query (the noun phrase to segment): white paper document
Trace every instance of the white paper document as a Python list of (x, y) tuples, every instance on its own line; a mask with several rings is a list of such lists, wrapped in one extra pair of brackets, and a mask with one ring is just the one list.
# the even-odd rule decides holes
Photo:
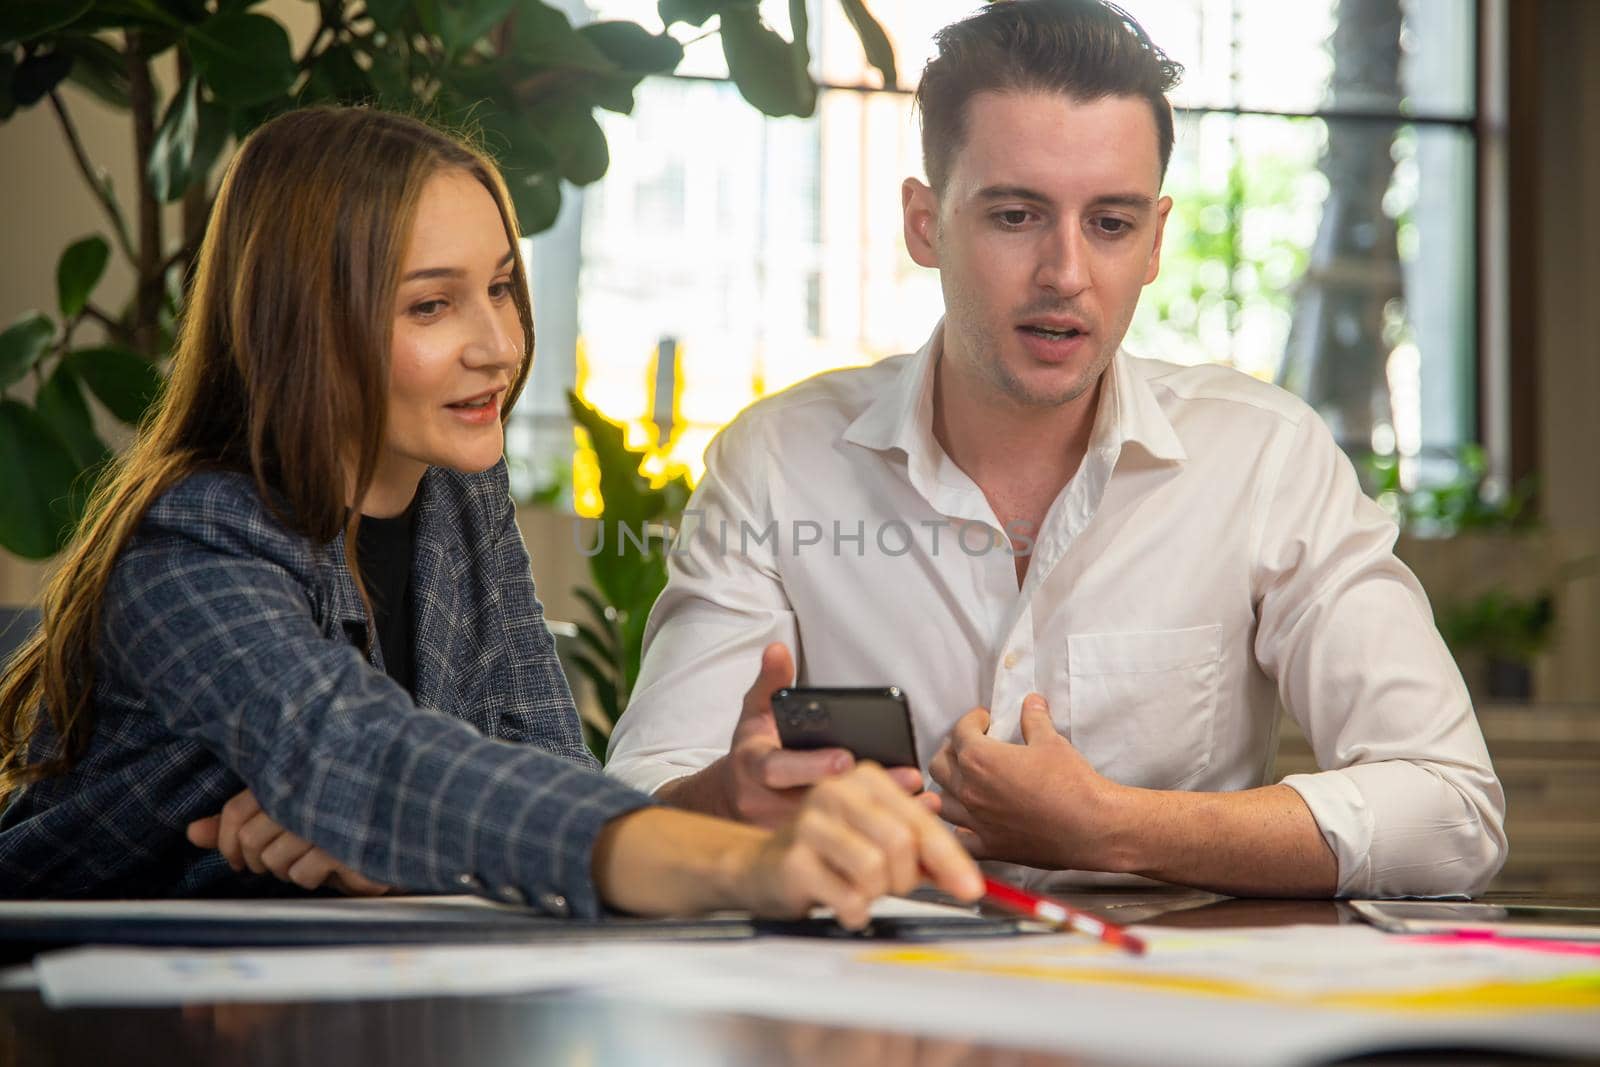
[(53, 1007), (174, 1004), (199, 1002), (294, 1001), (515, 993), (588, 987), (637, 972), (651, 961), (640, 958), (640, 946), (559, 943), (534, 946), (416, 946), (230, 950), (83, 948), (42, 954), (34, 965), (43, 999)]

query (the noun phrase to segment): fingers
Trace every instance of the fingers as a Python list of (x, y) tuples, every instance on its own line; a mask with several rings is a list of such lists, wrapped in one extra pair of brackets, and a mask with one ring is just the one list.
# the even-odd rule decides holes
[(920, 770), (915, 767), (891, 767), (886, 769), (887, 774), (908, 794), (915, 795), (923, 792), (924, 786), (923, 777)]
[(237, 836), (238, 845), (244, 865), (257, 874), (269, 873), (263, 858), (263, 854), (270, 844), (287, 832), (263, 812), (259, 811), (240, 827)]
[(959, 827), (970, 829), (975, 829), (976, 825), (970, 812), (962, 801), (952, 795), (946, 794), (943, 798), (943, 808), (941, 815), (945, 821)]
[(924, 807), (932, 814), (936, 816), (940, 815), (943, 805), (943, 800), (940, 794), (929, 791), (924, 791), (913, 798), (916, 802)]
[(757, 779), (767, 789), (780, 790), (812, 785), (829, 777), (848, 771), (854, 764), (854, 758), (849, 752), (839, 749), (822, 749), (802, 751), (773, 748), (751, 760)]
[(1025, 744), (1030, 745), (1042, 744), (1059, 737), (1050, 713), (1048, 703), (1042, 695), (1032, 692), (1023, 701), (1021, 715), (1021, 733)]
[(196, 846), (203, 849), (216, 849), (221, 822), (221, 814), (189, 822), (186, 831), (186, 835), (189, 841)]
[(771, 715), (771, 698), (773, 693), (791, 683), (795, 675), (793, 659), (787, 647), (781, 643), (771, 643), (764, 649), (758, 674), (745, 696), (740, 720)]
[(242, 871), (246, 865), (244, 854), (238, 838), (239, 829), (261, 810), (250, 790), (245, 790), (231, 798), (222, 808), (217, 847), (234, 871)]
[(293, 834), (280, 829), (279, 833), (260, 852), (260, 863), (269, 872), (279, 879), (285, 881), (291, 881), (290, 872), (295, 863), (316, 849), (311, 843)]
[(392, 887), (369, 879), (349, 868), (341, 865), (334, 870), (330, 876), (329, 881), (339, 892), (352, 896), (379, 896), (390, 892)]
[(307, 890), (314, 890), (321, 887), (335, 875), (341, 865), (331, 855), (320, 849), (312, 848), (296, 860), (287, 870), (287, 880)]
[(842, 877), (846, 884), (867, 902), (892, 891), (890, 863), (885, 851), (874, 838), (822, 808), (809, 806), (796, 817), (795, 829), (796, 839), (817, 854), (829, 868)]
[(789, 910), (791, 914), (803, 914), (814, 904), (831, 909), (837, 921), (849, 929), (861, 929), (869, 921), (871, 899), (853, 886), (813, 848), (804, 846), (789, 849), (784, 862), (784, 879), (791, 888)]
[(990, 714), (987, 709), (979, 707), (971, 710), (958, 719), (951, 733), (951, 740), (958, 749), (961, 744), (969, 743), (985, 737), (990, 723)]
[[(859, 890), (871, 897), (907, 893), (921, 881), (916, 820), (927, 812), (900, 792), (891, 781), (881, 796), (879, 776), (869, 776), (867, 767), (862, 767), (852, 777), (819, 785), (801, 818), (802, 826), (809, 817), (820, 823), (848, 828), (871, 858), (850, 857), (857, 861), (845, 867), (835, 862)], [(899, 799), (907, 799), (912, 814), (898, 806)], [(833, 818), (815, 818), (820, 811)]]
[(947, 795), (959, 792), (960, 786), (955, 755), (950, 740), (945, 740), (929, 763), (929, 776), (944, 790)]
[(894, 892), (906, 893), (920, 881), (924, 871), (938, 887), (962, 899), (975, 899), (982, 892), (982, 881), (975, 865), (949, 832), (925, 805), (907, 795), (883, 769), (871, 763), (858, 766), (850, 775), (818, 785), (812, 792), (818, 806), (828, 808), (873, 841), (884, 854)]

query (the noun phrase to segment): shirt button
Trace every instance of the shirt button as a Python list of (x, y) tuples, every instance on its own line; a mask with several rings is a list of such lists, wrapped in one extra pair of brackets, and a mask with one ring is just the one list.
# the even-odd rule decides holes
[(478, 877), (470, 873), (463, 873), (456, 876), (455, 883), (462, 892), (479, 895), (483, 895), (485, 891), (485, 885)]
[(517, 887), (508, 884), (498, 887), (495, 893), (496, 898), (503, 903), (519, 906), (523, 906), (527, 903), (525, 895)]
[(1007, 670), (1015, 668), (1017, 664), (1020, 660), (1020, 656), (1015, 652), (1008, 652), (1003, 660), (1003, 665)]
[(568, 916), (570, 912), (568, 901), (564, 896), (553, 892), (545, 892), (539, 894), (537, 898), (537, 904), (548, 914), (558, 917), (564, 918)]

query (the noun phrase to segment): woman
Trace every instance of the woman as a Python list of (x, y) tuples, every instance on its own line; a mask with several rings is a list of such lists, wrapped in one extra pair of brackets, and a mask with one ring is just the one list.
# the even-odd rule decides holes
[(599, 774), (585, 747), (534, 589), (508, 492), (501, 424), (529, 373), (534, 333), (513, 211), (498, 171), (472, 149), (412, 119), (361, 109), (308, 109), (264, 124), (242, 144), (216, 196), (161, 408), (97, 491), (85, 523), (44, 595), (44, 625), (0, 681), (0, 794), (14, 793), (0, 825), (0, 894), (11, 896), (259, 895), (281, 885), (242, 864), (312, 886), (338, 872), (348, 887), (484, 893), (588, 917), (604, 904), (644, 914), (735, 907), (788, 915), (820, 902), (859, 925), (870, 896), (909, 888), (924, 867), (943, 888), (970, 899), (982, 888), (975, 867), (933, 817), (871, 766), (814, 793), (799, 819), (775, 835), (663, 808)]

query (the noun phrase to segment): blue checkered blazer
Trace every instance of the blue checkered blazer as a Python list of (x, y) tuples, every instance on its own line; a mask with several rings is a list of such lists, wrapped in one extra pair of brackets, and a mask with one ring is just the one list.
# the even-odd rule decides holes
[[(589, 875), (593, 841), (605, 821), (649, 802), (643, 795), (602, 776), (587, 749), (533, 584), (502, 464), (479, 476), (430, 468), (421, 484), (413, 574), (416, 699), (383, 673), (378, 641), (364, 657), (367, 620), (339, 540), (318, 548), (274, 521), (248, 476), (201, 472), (182, 481), (155, 502), (116, 565), (102, 607), (92, 742), (72, 771), (21, 790), (0, 819), (0, 897), (251, 895), (296, 891), (269, 878), (233, 872), (217, 853), (189, 845), (184, 828), (248, 786), (271, 818), (374, 880), (419, 892), (474, 890), (591, 916), (599, 909)], [(59, 742), (47, 729), (32, 754), (49, 755)]]

